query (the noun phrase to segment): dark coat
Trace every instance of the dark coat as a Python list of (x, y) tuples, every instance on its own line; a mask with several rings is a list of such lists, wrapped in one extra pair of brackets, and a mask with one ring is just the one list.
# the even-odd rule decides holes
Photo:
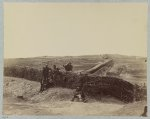
[(43, 67), (43, 76), (44, 76), (48, 77), (49, 75), (49, 69), (50, 71), (49, 67)]

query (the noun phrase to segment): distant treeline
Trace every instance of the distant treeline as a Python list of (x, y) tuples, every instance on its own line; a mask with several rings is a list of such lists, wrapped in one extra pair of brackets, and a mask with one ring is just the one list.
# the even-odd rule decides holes
[(38, 81), (39, 82), (41, 80), (42, 76), (42, 71), (40, 70), (29, 67), (19, 67), (15, 66), (17, 67), (4, 67), (4, 75), (7, 76), (15, 77), (29, 79), (27, 80)]

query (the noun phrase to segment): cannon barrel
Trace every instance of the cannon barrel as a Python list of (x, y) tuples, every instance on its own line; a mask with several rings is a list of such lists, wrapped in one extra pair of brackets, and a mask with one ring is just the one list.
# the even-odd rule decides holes
[(114, 63), (112, 59), (110, 60), (108, 60), (102, 63), (100, 63), (90, 69), (83, 71), (80, 73), (87, 74), (92, 74), (98, 71), (99, 70), (100, 70), (106, 67), (112, 67)]

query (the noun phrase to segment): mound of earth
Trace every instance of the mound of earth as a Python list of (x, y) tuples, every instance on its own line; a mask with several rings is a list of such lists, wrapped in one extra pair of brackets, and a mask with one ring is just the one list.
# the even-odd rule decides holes
[(43, 92), (33, 96), (30, 100), (33, 102), (48, 102), (53, 101), (51, 102), (58, 101), (64, 101), (71, 100), (71, 99), (73, 95), (73, 90), (64, 88), (51, 88)]
[(3, 88), (4, 92), (4, 96), (7, 96), (8, 95), (13, 97), (22, 96), (26, 98), (27, 97), (31, 97), (38, 92), (39, 92), (40, 88), (40, 83), (36, 82), (23, 79), (19, 78), (9, 77), (5, 77), (4, 80), (4, 90)]
[[(24, 79), (9, 77), (5, 77), (4, 82), (4, 97), (3, 110), (3, 114), (8, 115), (85, 115), (83, 116), (92, 115), (111, 116), (115, 115), (120, 116), (124, 115), (125, 116), (129, 116), (127, 115), (134, 116), (140, 116), (143, 111), (143, 108), (146, 104), (146, 102), (139, 102), (126, 104), (115, 99), (116, 98), (109, 97), (105, 97), (98, 101), (99, 100), (90, 99), (88, 96), (88, 101), (87, 103), (77, 102), (72, 102), (70, 101), (73, 95), (74, 90), (65, 88), (51, 88), (41, 93), (39, 93), (40, 87), (40, 83), (26, 80)], [(136, 108), (136, 111), (132, 111), (135, 110)]]
[(49, 88), (48, 90), (44, 91), (41, 93), (39, 92), (40, 88), (40, 83), (36, 82), (23, 79), (11, 77), (5, 77), (4, 84), (4, 96), (9, 96), (7, 95), (21, 99), (23, 99), (34, 102), (52, 101), (55, 101), (60, 100), (58, 101), (66, 100), (70, 100), (72, 98), (73, 94), (74, 91), (72, 89), (62, 88)]

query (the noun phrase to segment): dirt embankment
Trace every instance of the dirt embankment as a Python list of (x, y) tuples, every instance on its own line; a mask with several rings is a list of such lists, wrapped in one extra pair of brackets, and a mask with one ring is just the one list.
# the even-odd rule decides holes
[(40, 83), (35, 82), (26, 80), (24, 79), (8, 77), (5, 77), (4, 82), (4, 97), (3, 110), (3, 114), (8, 115), (86, 115), (99, 115), (103, 116), (105, 115), (109, 115), (114, 116), (112, 115), (123, 116), (139, 116), (142, 114), (145, 104), (146, 106), (146, 101), (138, 102), (127, 104), (126, 104), (115, 99), (111, 97), (103, 98), (100, 101), (92, 99), (88, 99), (88, 103), (76, 102), (72, 102), (70, 101), (73, 95), (74, 90), (63, 88), (51, 88), (46, 91), (42, 92), (44, 93), (39, 93), (40, 87)]

